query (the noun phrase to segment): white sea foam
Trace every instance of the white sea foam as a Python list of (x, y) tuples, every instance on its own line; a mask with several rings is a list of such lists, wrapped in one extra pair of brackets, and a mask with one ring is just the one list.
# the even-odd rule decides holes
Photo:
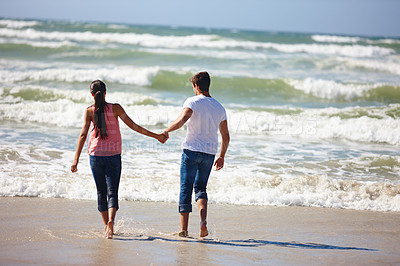
[(22, 28), (35, 26), (40, 24), (39, 22), (35, 21), (16, 20), (15, 20), (1, 19), (0, 22), (0, 26), (4, 26), (8, 28), (13, 28), (20, 29)]
[(88, 31), (84, 32), (60, 32), (56, 31), (48, 32), (39, 31), (32, 29), (18, 30), (2, 28), (0, 31), (0, 35), (6, 37), (14, 37), (28, 39), (42, 39), (63, 41), (64, 40), (68, 40), (86, 42), (111, 42), (144, 46), (147, 47), (165, 47), (176, 48), (188, 46), (189, 47), (197, 47), (196, 43), (208, 43), (219, 36), (213, 35), (201, 35), (179, 36), (160, 36), (149, 34), (123, 33), (96, 33)]
[(48, 68), (57, 67), (57, 64), (51, 64), (46, 62), (40, 61), (27, 61), (15, 59), (12, 59), (12, 60), (0, 58), (0, 69), (7, 69), (12, 68), (16, 70), (26, 70), (29, 68), (33, 69), (34, 68)]
[(333, 55), (353, 57), (369, 57), (386, 56), (392, 54), (394, 54), (394, 50), (389, 48), (385, 48), (374, 46), (348, 45), (335, 45), (331, 44), (327, 45), (313, 44), (295, 44), (291, 45), (277, 44), (267, 44), (270, 48), (275, 49), (282, 52), (293, 53), (301, 53), (301, 52), (313, 54), (318, 54)]
[[(312, 176), (302, 175), (290, 178), (282, 178), (278, 176), (267, 176), (260, 174), (245, 178), (242, 178), (236, 174), (234, 176), (226, 175), (215, 178), (210, 181), (210, 193), (216, 202), (242, 204), (267, 205), (290, 206), (309, 206), (339, 208), (345, 208), (363, 210), (390, 211), (400, 211), (400, 186), (387, 183), (370, 183), (344, 180), (330, 179), (326, 176)], [(223, 190), (217, 188), (223, 186)]]
[(338, 116), (333, 116), (329, 118), (318, 118), (317, 127), (316, 131), (318, 138), (327, 139), (337, 138), (338, 139), (345, 139), (355, 141), (378, 143), (386, 143), (399, 146), (400, 144), (400, 121), (391, 117), (387, 117), (380, 119), (363, 116), (358, 118), (342, 119)]
[[(54, 197), (77, 198), (91, 198), (92, 196), (90, 192), (93, 188), (92, 180), (88, 178), (83, 177), (79, 179), (67, 175), (67, 169), (72, 152), (66, 152), (67, 156), (62, 151), (55, 149), (43, 147), (46, 143), (42, 143), (42, 145), (14, 145), (13, 148), (2, 148), (0, 153), (4, 160), (0, 165), (2, 169), (0, 173), (0, 185), (1, 183), (0, 194), (3, 196), (25, 196)], [(83, 164), (79, 165), (81, 169), (90, 173), (86, 157), (82, 157)]]
[(397, 56), (395, 56), (390, 59), (382, 61), (383, 60), (375, 60), (365, 59), (361, 60), (353, 58), (338, 58), (336, 59), (344, 63), (351, 68), (362, 68), (369, 69), (373, 71), (376, 71), (390, 73), (397, 75), (400, 75), (400, 58)]
[(364, 42), (370, 44), (376, 45), (377, 44), (399, 44), (400, 40), (398, 39), (392, 39), (386, 38), (384, 39), (380, 38), (376, 39), (356, 37), (346, 36), (326, 35), (312, 35), (311, 37), (314, 41), (318, 42), (335, 43), (353, 43)]
[(110, 24), (109, 23), (108, 28), (113, 29), (126, 29), (129, 28), (125, 25), (117, 24)]
[(350, 100), (361, 97), (368, 91), (374, 88), (381, 86), (381, 84), (365, 85), (367, 84), (343, 84), (330, 80), (315, 79), (311, 78), (307, 78), (303, 80), (287, 80), (288, 83), (296, 89), (315, 96), (319, 98), (328, 99), (332, 100), (335, 99), (345, 98), (346, 100)]
[[(93, 99), (88, 90), (80, 91), (73, 91), (54, 89), (36, 86), (23, 86), (25, 87), (16, 86), (11, 89), (7, 97), (1, 95), (0, 108), (0, 120), (7, 119), (24, 122), (31, 122), (55, 125), (63, 127), (81, 127), (83, 110), (93, 103)], [(138, 114), (142, 114), (141, 119), (149, 125), (156, 125), (161, 122), (165, 123), (169, 120), (154, 117), (148, 114), (157, 107), (151, 105), (147, 107), (136, 107), (146, 103), (158, 103), (163, 101), (153, 97), (131, 92), (108, 92), (107, 96), (108, 102), (117, 102), (124, 106), (126, 111), (137, 119)], [(50, 98), (37, 101), (23, 100), (21, 96), (17, 96), (26, 91), (31, 91), (40, 91), (40, 94), (51, 94)], [(145, 113), (139, 111), (145, 109)], [(178, 111), (174, 109), (173, 111), (177, 113)], [(164, 112), (162, 117), (166, 117)], [(169, 109), (167, 106), (164, 111)]]
[[(208, 187), (209, 201), (215, 203), (241, 204), (248, 205), (301, 206), (308, 206), (381, 211), (400, 211), (400, 185), (388, 182), (365, 182), (349, 180), (332, 179), (325, 175), (293, 175), (285, 177), (250, 171), (247, 166), (235, 167), (228, 160), (224, 170), (217, 172), (212, 172)], [(96, 192), (94, 182), (89, 169), (87, 156), (82, 156), (78, 167), (79, 171), (75, 175), (69, 172), (70, 161), (73, 156), (73, 151), (62, 151), (52, 148), (40, 147), (20, 144), (11, 148), (0, 148), (0, 155), (3, 159), (0, 165), (2, 169), (0, 173), (0, 196), (60, 197), (74, 199), (87, 199), (96, 200)], [(137, 153), (122, 154), (124, 168), (119, 193), (120, 200), (160, 201), (169, 202), (177, 202), (179, 195), (179, 153), (173, 153), (169, 160), (165, 160), (162, 154), (153, 152)]]
[(258, 49), (272, 49), (286, 53), (303, 53), (333, 55), (356, 57), (367, 57), (386, 56), (396, 53), (393, 49), (375, 46), (320, 44), (288, 44), (268, 43), (248, 41), (239, 41), (231, 39), (223, 39), (216, 35), (200, 35), (178, 36), (160, 36), (149, 34), (123, 33), (105, 33), (83, 32), (45, 32), (29, 29), (18, 30), (14, 29), (0, 28), (0, 36), (12, 38), (19, 38), (32, 40), (36, 39), (40, 39), (56, 41), (70, 41), (81, 42), (118, 43), (136, 45), (146, 47), (183, 48), (187, 48), (200, 47), (216, 49), (241, 48), (253, 50)]
[(178, 49), (172, 49), (150, 48), (140, 49), (140, 51), (159, 54), (166, 54), (183, 55), (199, 57), (221, 58), (222, 59), (243, 59), (264, 60), (268, 58), (266, 54), (258, 52), (252, 51), (243, 52), (237, 51), (223, 51), (201, 50), (197, 49), (195, 50), (189, 49), (191, 50), (185, 49), (186, 50)]
[(385, 44), (400, 44), (400, 40), (398, 39), (379, 39), (377, 40), (367, 40), (367, 43), (376, 44), (382, 43)]
[(322, 42), (341, 43), (356, 43), (362, 40), (360, 37), (339, 36), (330, 35), (312, 35), (311, 37), (314, 41), (318, 42)]
[(34, 80), (41, 81), (48, 80), (53, 80), (69, 82), (89, 82), (95, 79), (99, 79), (111, 82), (117, 82), (123, 84), (130, 84), (134, 85), (147, 86), (151, 85), (153, 77), (158, 73), (160, 67), (152, 67), (136, 68), (128, 66), (112, 66), (99, 68), (95, 66), (84, 66), (86, 67), (79, 66), (67, 68), (66, 66), (56, 67), (47, 64), (47, 67), (33, 70), (28, 70), (24, 69), (18, 70), (14, 70), (0, 69), (0, 81), (10, 83), (27, 80)]
[[(385, 143), (400, 146), (400, 124), (399, 120), (387, 115), (387, 113), (396, 112), (400, 105), (394, 104), (384, 108), (364, 107), (350, 107), (342, 109), (335, 108), (313, 109), (306, 109), (295, 115), (281, 115), (265, 111), (242, 110), (228, 109), (229, 127), (232, 133), (237, 134), (256, 135), (260, 134), (290, 136), (319, 139), (345, 139), (353, 141), (376, 143)], [(51, 92), (56, 95), (54, 100), (35, 101), (23, 100), (17, 93), (20, 88), (16, 87), (7, 98), (2, 96), (0, 107), (0, 119), (10, 119), (18, 121), (51, 124), (59, 126), (79, 128), (81, 126), (82, 112), (93, 101), (87, 91), (75, 91), (63, 92), (56, 90), (43, 90), (43, 92)], [(133, 93), (115, 92), (110, 92), (107, 99), (111, 102), (120, 102), (135, 121), (145, 126), (156, 126), (161, 125), (166, 126), (174, 120), (181, 110), (180, 106), (163, 105), (160, 99)], [(154, 103), (151, 105), (142, 105), (148, 102)]]
[[(400, 120), (387, 116), (385, 112), (389, 109), (397, 110), (400, 105), (392, 105), (387, 109), (361, 108), (362, 109), (350, 107), (345, 109), (330, 108), (322, 109), (308, 109), (297, 115), (277, 115), (273, 113), (266, 112), (246, 111), (230, 111), (229, 120), (230, 130), (236, 133), (293, 136), (317, 139), (345, 139), (353, 141), (377, 143), (385, 143), (400, 146)], [(354, 118), (342, 119), (339, 114), (344, 113), (354, 114)], [(364, 115), (359, 115), (360, 112), (371, 113), (371, 117)]]
[(82, 116), (84, 108), (87, 107), (82, 104), (77, 104), (69, 100), (63, 99), (50, 102), (22, 102), (11, 104), (0, 104), (0, 115), (1, 119), (9, 119), (17, 121), (28, 122), (42, 123), (56, 125), (63, 125), (67, 127), (79, 127), (79, 121), (82, 121)]
[[(6, 104), (0, 104), (0, 120), (5, 120), (3, 119), (25, 122), (31, 122), (58, 126), (68, 128), (78, 128), (82, 126), (82, 122), (83, 110), (91, 104), (79, 103), (74, 103), (73, 101), (66, 99), (58, 99), (60, 100), (45, 102), (37, 102), (25, 101), (9, 104), (9, 99)], [(139, 105), (124, 105), (128, 102), (135, 101), (128, 98), (125, 99), (121, 98), (122, 94), (116, 94), (108, 96), (108, 101), (121, 103), (129, 116), (136, 122), (146, 126), (166, 125), (174, 119), (181, 110), (181, 108), (167, 106), (163, 107), (149, 105), (145, 106)], [(126, 126), (121, 122), (122, 127)]]
[(331, 165), (335, 165), (335, 170), (337, 170), (337, 176), (342, 177), (349, 176), (350, 179), (355, 180), (365, 180), (367, 175), (371, 179), (375, 181), (379, 180), (380, 181), (386, 182), (390, 181), (399, 184), (398, 176), (400, 175), (400, 156), (386, 155), (377, 155), (371, 152), (369, 153), (363, 153), (364, 156), (358, 157), (335, 160), (330, 161)]
[(64, 47), (69, 47), (78, 46), (74, 43), (69, 41), (38, 41), (24, 40), (16, 39), (4, 38), (0, 38), (0, 44), (23, 44), (35, 47), (57, 48)]
[[(51, 88), (43, 86), (36, 86), (29, 85), (25, 86), (15, 86), (11, 88), (8, 92), (9, 96), (13, 97), (18, 100), (12, 102), (19, 102), (23, 101), (22, 96), (23, 92), (32, 92), (36, 93), (40, 98), (42, 94), (51, 95), (41, 100), (39, 99), (36, 101), (41, 102), (47, 102), (51, 100), (65, 99), (80, 103), (90, 104), (93, 102), (93, 98), (90, 93), (89, 89), (85, 90), (67, 90)], [(131, 105), (140, 104), (144, 102), (161, 103), (162, 100), (150, 96), (137, 93), (133, 92), (108, 92), (107, 95), (109, 99), (113, 102), (117, 102), (126, 105)], [(0, 91), (0, 96), (4, 95), (4, 87)]]

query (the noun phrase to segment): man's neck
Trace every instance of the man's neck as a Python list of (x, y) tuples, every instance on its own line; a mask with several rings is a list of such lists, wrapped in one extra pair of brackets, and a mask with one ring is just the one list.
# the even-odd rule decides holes
[(210, 92), (206, 92), (198, 91), (196, 94), (196, 96), (202, 95), (206, 97), (210, 97), (212, 96), (208, 93)]

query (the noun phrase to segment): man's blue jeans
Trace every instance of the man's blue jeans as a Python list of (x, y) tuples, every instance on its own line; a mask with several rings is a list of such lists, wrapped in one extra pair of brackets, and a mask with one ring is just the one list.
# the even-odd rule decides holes
[(109, 208), (114, 207), (118, 210), (119, 209), (118, 198), (118, 191), (121, 173), (121, 154), (111, 156), (90, 156), (90, 164), (94, 179), (96, 184), (98, 201), (98, 209), (100, 212), (107, 211)]
[(195, 195), (195, 200), (202, 199), (208, 199), (206, 189), (207, 184), (208, 180), (214, 161), (215, 155), (184, 149), (181, 160), (180, 179), (180, 191), (179, 208), (179, 212), (182, 213), (192, 212), (192, 192), (194, 187)]

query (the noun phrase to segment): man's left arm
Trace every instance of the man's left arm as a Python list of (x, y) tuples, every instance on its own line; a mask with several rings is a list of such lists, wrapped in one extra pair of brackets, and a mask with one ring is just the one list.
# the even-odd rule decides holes
[(220, 151), (219, 155), (214, 164), (215, 167), (216, 165), (216, 169), (217, 171), (223, 168), (224, 164), (224, 158), (229, 145), (230, 139), (230, 137), (228, 127), (227, 120), (225, 120), (221, 122), (219, 126), (219, 130), (221, 134), (222, 139)]

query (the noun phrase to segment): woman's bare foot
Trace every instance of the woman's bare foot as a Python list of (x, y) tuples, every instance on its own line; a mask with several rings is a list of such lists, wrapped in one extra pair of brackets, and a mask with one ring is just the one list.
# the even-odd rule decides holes
[(104, 231), (104, 235), (106, 238), (108, 226), (106, 223)]
[(206, 224), (207, 226), (207, 222), (206, 221), (199, 223), (201, 224), (200, 237), (206, 237), (208, 234), (208, 230)]
[(114, 227), (113, 221), (109, 221), (107, 224), (106, 229), (105, 238), (110, 239), (114, 238), (113, 237), (113, 225)]
[(183, 230), (177, 234), (179, 235), (177, 236), (182, 237), (188, 237), (188, 231), (184, 230)]

